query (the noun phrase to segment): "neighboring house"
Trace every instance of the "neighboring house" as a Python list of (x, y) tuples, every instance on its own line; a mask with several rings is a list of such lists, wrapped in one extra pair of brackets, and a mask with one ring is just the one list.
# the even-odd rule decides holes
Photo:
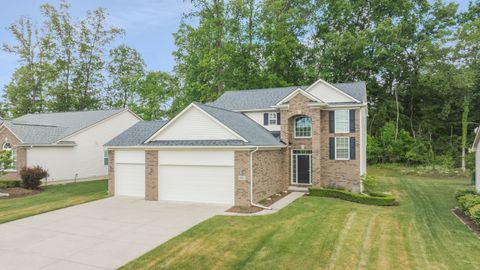
[(475, 153), (475, 183), (476, 191), (480, 193), (480, 144), (479, 146), (480, 140), (480, 127), (479, 127), (475, 129), (476, 134), (473, 146), (472, 147), (472, 151), (476, 152)]
[(25, 166), (33, 166), (38, 165), (48, 170), (49, 174), (48, 180), (67, 180), (106, 176), (108, 172), (108, 162), (103, 146), (104, 144), (141, 120), (141, 119), (128, 109), (121, 109), (117, 110), (84, 111), (74, 112), (48, 113), (28, 114), (12, 120), (5, 120), (0, 127), (0, 144), (3, 150), (11, 150), (14, 158), (14, 163), (3, 178), (18, 178), (18, 171)]
[(140, 122), (106, 144), (109, 154), (109, 194), (143, 197), (148, 200), (167, 200), (246, 205), (255, 204), (276, 193), (286, 190), (291, 186), (338, 186), (360, 193), (361, 185), (360, 176), (366, 173), (366, 124), (367, 110), (366, 87), (364, 82), (332, 84), (320, 80), (309, 86), (233, 91), (228, 91), (215, 101), (208, 104), (192, 103), (170, 121)]

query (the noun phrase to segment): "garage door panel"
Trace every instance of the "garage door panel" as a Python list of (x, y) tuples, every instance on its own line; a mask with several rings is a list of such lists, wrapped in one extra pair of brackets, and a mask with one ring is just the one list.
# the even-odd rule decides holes
[(233, 166), (199, 166), (187, 165), (183, 166), (179, 165), (160, 165), (159, 170), (159, 198), (163, 200), (186, 201), (211, 203), (234, 204), (234, 171)]
[(144, 164), (145, 162), (145, 152), (143, 151), (115, 151), (115, 162), (119, 164), (123, 163), (130, 164)]
[(196, 165), (229, 166), (234, 166), (234, 154), (230, 151), (160, 151), (158, 159), (160, 165)]
[(145, 197), (145, 168), (143, 164), (116, 164), (115, 173), (115, 195), (124, 196), (141, 197)]

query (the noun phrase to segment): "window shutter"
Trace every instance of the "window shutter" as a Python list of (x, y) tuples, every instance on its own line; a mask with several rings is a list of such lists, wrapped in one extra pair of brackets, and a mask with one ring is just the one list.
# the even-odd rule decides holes
[(277, 125), (281, 125), (281, 114), (279, 113), (277, 113)]
[(355, 160), (355, 152), (356, 148), (355, 141), (355, 137), (350, 137), (350, 160)]
[(349, 112), (350, 116), (349, 114), (350, 128), (350, 133), (355, 133), (355, 110), (350, 110)]
[(267, 126), (268, 124), (268, 119), (269, 121), (268, 117), (269, 119), (268, 114), (269, 113), (264, 113), (264, 125)]
[(334, 160), (335, 158), (335, 139), (334, 137), (330, 137), (329, 140), (329, 158), (330, 160)]
[(334, 133), (335, 131), (335, 112), (333, 111), (329, 111), (329, 133)]

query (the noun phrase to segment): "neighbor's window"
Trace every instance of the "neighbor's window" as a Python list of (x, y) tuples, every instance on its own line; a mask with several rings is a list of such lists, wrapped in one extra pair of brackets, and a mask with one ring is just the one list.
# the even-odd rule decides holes
[(350, 141), (348, 137), (338, 137), (336, 138), (335, 139), (335, 159), (340, 160), (348, 160), (350, 156), (349, 150), (350, 150), (349, 143)]
[(269, 113), (268, 115), (268, 119), (269, 125), (277, 125), (277, 113)]
[(8, 168), (4, 168), (10, 170), (15, 170), (16, 168), (16, 150), (11, 147), (13, 146), (9, 143), (7, 142), (2, 145), (2, 150), (9, 151), (11, 151), (12, 158), (12, 162), (11, 164)]
[(104, 150), (104, 155), (103, 162), (104, 160), (104, 165), (108, 165), (109, 160), (108, 159), (108, 150)]
[(336, 110), (335, 113), (335, 133), (349, 133), (350, 128), (349, 125), (349, 110)]
[(298, 138), (307, 138), (311, 137), (312, 123), (311, 118), (304, 116), (300, 116), (302, 117), (297, 117), (295, 120), (295, 137)]

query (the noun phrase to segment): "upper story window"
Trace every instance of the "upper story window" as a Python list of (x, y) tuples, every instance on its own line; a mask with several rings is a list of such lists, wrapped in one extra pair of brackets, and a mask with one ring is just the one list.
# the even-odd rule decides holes
[(12, 145), (10, 143), (6, 142), (2, 145), (2, 150), (7, 151), (11, 151), (11, 154), (12, 162), (8, 168), (4, 168), (10, 170), (15, 170), (16, 168), (16, 150), (12, 148)]
[(277, 113), (275, 112), (273, 113), (269, 113), (268, 116), (268, 121), (269, 125), (276, 125), (278, 124), (277, 119)]
[(350, 131), (350, 123), (349, 110), (336, 110), (335, 113), (335, 133), (349, 133)]
[(305, 116), (301, 116), (296, 118), (295, 119), (295, 123), (294, 121), (295, 126), (294, 128), (295, 138), (311, 138), (312, 124), (311, 118)]

